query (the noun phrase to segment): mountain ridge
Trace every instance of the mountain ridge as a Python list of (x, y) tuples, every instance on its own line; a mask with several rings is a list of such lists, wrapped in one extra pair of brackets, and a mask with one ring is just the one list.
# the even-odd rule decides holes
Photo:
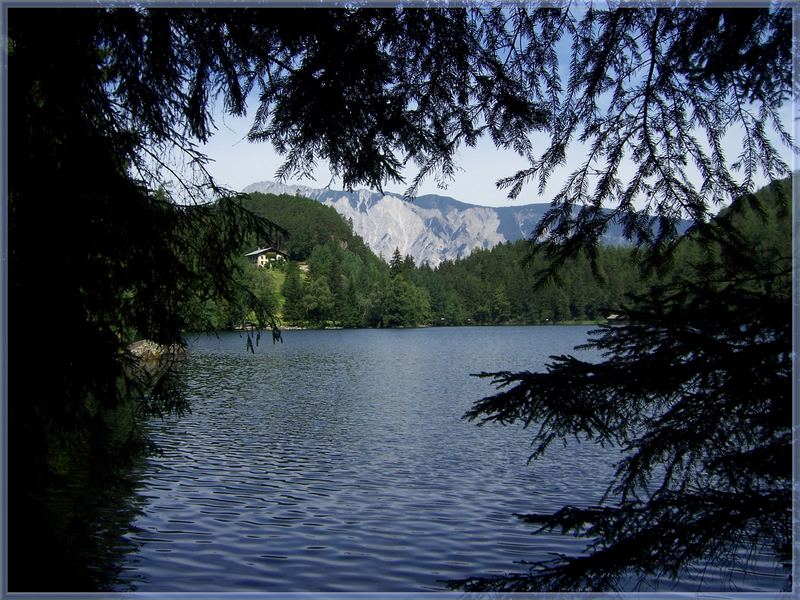
[[(305, 196), (333, 208), (352, 223), (354, 232), (359, 235), (375, 254), (388, 261), (396, 247), (404, 255), (411, 255), (417, 264), (427, 263), (434, 268), (444, 261), (464, 258), (477, 248), (488, 249), (505, 242), (512, 242), (528, 237), (550, 206), (550, 202), (501, 207), (492, 207), (469, 204), (450, 197), (433, 194), (420, 195), (410, 202), (395, 194), (383, 194), (362, 189), (351, 192), (326, 188), (314, 188), (303, 185), (289, 185), (268, 181), (259, 181), (244, 187), (243, 193), (256, 192)], [(627, 245), (621, 228), (613, 222), (601, 240), (608, 245)]]

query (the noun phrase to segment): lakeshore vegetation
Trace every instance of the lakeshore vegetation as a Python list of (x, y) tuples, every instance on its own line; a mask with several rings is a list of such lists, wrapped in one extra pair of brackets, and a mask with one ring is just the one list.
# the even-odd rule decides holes
[[(603, 322), (618, 312), (631, 296), (640, 295), (656, 283), (664, 283), (688, 273), (704, 252), (701, 244), (688, 240), (680, 246), (671, 265), (658, 273), (644, 270), (635, 249), (629, 246), (599, 246), (595, 270), (586, 256), (578, 255), (561, 265), (558, 280), (540, 286), (532, 274), (547, 270), (547, 258), (532, 254), (534, 243), (528, 240), (502, 243), (490, 249), (477, 249), (465, 258), (445, 261), (435, 267), (418, 263), (407, 253), (404, 257), (397, 249), (387, 262), (374, 254), (346, 220), (331, 207), (301, 196), (254, 193), (242, 200), (247, 209), (279, 225), (290, 234), (279, 242), (249, 237), (241, 250), (241, 257), (231, 273), (241, 293), (230, 298), (197, 296), (190, 305), (189, 328), (195, 330), (240, 328), (257, 322), (252, 306), (253, 295), (280, 326), (293, 327), (396, 327)], [(781, 202), (770, 187), (758, 193), (769, 204), (766, 214), (745, 208), (738, 211), (735, 222), (759, 251), (782, 246), (788, 252), (791, 235), (788, 213), (777, 208), (785, 203), (790, 183), (785, 179)], [(258, 267), (243, 255), (251, 249), (277, 243), (288, 257), (271, 268)]]

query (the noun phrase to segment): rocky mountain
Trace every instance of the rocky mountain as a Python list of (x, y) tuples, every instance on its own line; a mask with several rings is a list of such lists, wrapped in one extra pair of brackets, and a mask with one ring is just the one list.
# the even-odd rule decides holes
[[(247, 186), (242, 192), (249, 193), (256, 192), (305, 196), (332, 207), (346, 219), (351, 220), (354, 230), (374, 252), (388, 261), (397, 247), (402, 255), (410, 254), (419, 265), (427, 261), (433, 268), (445, 260), (454, 260), (466, 256), (476, 248), (490, 248), (507, 241), (515, 241), (527, 237), (549, 207), (549, 203), (542, 203), (503, 207), (489, 207), (467, 204), (446, 196), (432, 195), (420, 195), (412, 202), (404, 201), (400, 196), (361, 190), (351, 192), (261, 181)], [(603, 239), (608, 245), (625, 244), (621, 229), (612, 224)]]

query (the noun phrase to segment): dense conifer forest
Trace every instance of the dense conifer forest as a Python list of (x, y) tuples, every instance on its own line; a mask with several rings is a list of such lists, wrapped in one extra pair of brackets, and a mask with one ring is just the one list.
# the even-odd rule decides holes
[[(413, 257), (396, 252), (385, 260), (375, 255), (334, 209), (304, 197), (255, 193), (243, 200), (244, 207), (284, 228), (288, 235), (268, 240), (250, 236), (242, 250), (242, 258), (233, 274), (242, 289), (252, 292), (283, 327), (395, 327), (603, 322), (617, 313), (632, 295), (639, 295), (658, 282), (665, 282), (686, 274), (703, 253), (703, 247), (689, 239), (680, 246), (671, 265), (657, 274), (644, 268), (634, 247), (600, 246), (594, 271), (589, 259), (580, 255), (562, 264), (557, 279), (542, 286), (533, 275), (547, 270), (547, 258), (535, 254), (535, 244), (530, 241), (507, 242), (490, 249), (477, 249), (465, 258), (442, 263), (434, 268), (416, 264)], [(777, 213), (775, 197), (769, 188), (759, 193), (771, 208), (762, 214), (746, 207), (744, 201), (737, 211), (725, 209), (719, 217), (735, 212), (735, 219), (762, 252), (766, 247), (788, 247), (791, 233), (788, 212)], [(236, 328), (257, 322), (248, 304), (249, 295), (243, 293), (237, 302), (214, 297), (193, 305), (192, 328)], [(251, 249), (277, 244), (289, 258), (270, 269), (257, 267), (243, 255)]]

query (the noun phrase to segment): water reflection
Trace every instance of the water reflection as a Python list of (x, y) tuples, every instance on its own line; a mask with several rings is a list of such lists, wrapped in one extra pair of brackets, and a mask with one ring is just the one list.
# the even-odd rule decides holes
[[(454, 330), (286, 332), (284, 344), (247, 352), (237, 335), (197, 340), (189, 367), (193, 412), (189, 417), (156, 423), (155, 436), (165, 455), (151, 461), (144, 483), (148, 506), (137, 523), (142, 550), (131, 562), (131, 569), (140, 575), (139, 591), (444, 591), (447, 579), (516, 569), (515, 561), (579, 548), (576, 539), (554, 535), (531, 538), (530, 529), (512, 514), (551, 506), (564, 498), (598, 498), (602, 491), (601, 471), (578, 465), (568, 474), (559, 464), (559, 451), (552, 462), (534, 470), (525, 465), (529, 450), (525, 432), (497, 427), (478, 428), (460, 418), (473, 401), (492, 390), (487, 382), (468, 376), (483, 369), (537, 367), (551, 352), (568, 351), (585, 340), (586, 328), (531, 328), (467, 329)], [(597, 453), (588, 447), (565, 449), (572, 462), (591, 464)], [(588, 476), (576, 480), (576, 471)]]
[(141, 516), (146, 499), (138, 494), (136, 488), (143, 463), (123, 469), (72, 469), (65, 480), (52, 483), (40, 499), (40, 521), (31, 528), (28, 542), (35, 552), (36, 563), (24, 565), (24, 571), (15, 571), (17, 583), (12, 589), (41, 592), (133, 591), (136, 587), (127, 566), (131, 556), (137, 552), (139, 544), (133, 539), (134, 521)]
[[(164, 453), (150, 458), (133, 473), (140, 483), (76, 495), (68, 500), (71, 508), (86, 503), (86, 515), (103, 506), (104, 528), (93, 529), (84, 556), (95, 588), (152, 592), (289, 592), (425, 592), (445, 590), (446, 580), (526, 570), (519, 562), (581, 551), (584, 541), (555, 534), (531, 536), (531, 528), (514, 517), (514, 513), (547, 512), (563, 505), (592, 503), (602, 495), (617, 451), (583, 443), (553, 448), (546, 458), (528, 466), (529, 434), (520, 428), (478, 427), (460, 418), (476, 399), (493, 391), (487, 381), (467, 376), (482, 370), (542, 369), (549, 355), (568, 351), (585, 340), (587, 328), (565, 327), (389, 331), (285, 332), (285, 344), (263, 345), (250, 354), (238, 334), (196, 338), (186, 369), (193, 410), (188, 416), (153, 421), (150, 432)], [(738, 591), (781, 589), (785, 577), (765, 562), (743, 577)], [(724, 568), (686, 577), (675, 589), (724, 589), (727, 575)], [(67, 519), (75, 532), (90, 521), (76, 515)]]

